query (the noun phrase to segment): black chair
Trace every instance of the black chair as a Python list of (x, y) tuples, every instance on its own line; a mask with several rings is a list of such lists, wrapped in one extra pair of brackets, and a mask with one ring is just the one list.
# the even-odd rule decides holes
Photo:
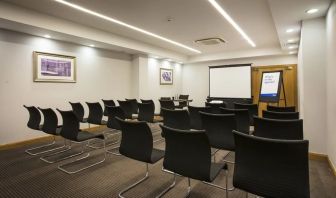
[(166, 109), (162, 108), (161, 110), (163, 115), (163, 125), (171, 128), (183, 130), (189, 130), (190, 128), (190, 121), (189, 114), (187, 110), (174, 110)]
[(295, 112), (296, 107), (294, 106), (281, 107), (275, 106), (267, 105), (267, 109), (268, 111), (281, 112)]
[(188, 106), (188, 109), (190, 117), (190, 125), (191, 129), (199, 130), (203, 129), (202, 125), (202, 121), (199, 112), (206, 112), (210, 113), (211, 111), (211, 107), (200, 107)]
[(241, 132), (248, 134), (250, 133), (250, 127), (249, 114), (247, 109), (236, 109), (220, 108), (222, 114), (235, 114), (237, 130)]
[(256, 104), (248, 104), (238, 103), (234, 103), (234, 108), (237, 109), (248, 109), (249, 114), (250, 124), (252, 126), (254, 126), (254, 116), (258, 116), (258, 105)]
[(169, 99), (170, 100), (159, 100), (160, 106), (161, 111), (160, 109), (160, 114), (162, 117), (162, 108), (167, 109), (175, 110), (173, 109), (175, 109), (175, 105), (173, 101)]
[[(190, 194), (191, 189), (190, 182), (190, 178), (202, 181), (211, 186), (221, 189), (226, 190), (226, 195), (228, 198), (227, 185), (227, 165), (224, 163), (211, 163), (211, 149), (209, 141), (207, 136), (204, 131), (194, 131), (173, 129), (165, 126), (161, 126), (163, 132), (166, 140), (164, 161), (163, 162), (163, 166), (165, 169), (174, 173), (174, 180), (170, 187), (160, 194), (161, 195), (167, 192), (174, 187), (176, 180), (176, 174), (188, 177), (188, 191), (186, 197)], [(210, 183), (214, 181), (221, 170), (226, 170), (226, 188)]]
[(245, 191), (259, 196), (279, 198), (288, 197), (310, 198), (309, 179), (308, 146), (309, 142), (306, 140), (279, 140), (257, 137), (248, 135), (234, 131), (234, 136), (236, 148), (233, 181), (234, 186)]
[[(23, 105), (28, 111), (29, 113), (29, 119), (27, 123), (28, 128), (39, 131), (43, 131), (42, 130), (43, 125), (40, 125), (41, 121), (41, 115), (39, 111), (36, 107)], [(42, 146), (35, 147), (25, 150), (26, 153), (33, 156), (45, 153), (44, 151), (38, 152), (31, 152), (31, 151), (42, 148), (50, 146), (54, 144), (55, 144), (55, 140), (50, 143), (45, 145), (40, 145)]]
[(119, 117), (121, 119), (125, 120), (126, 118), (125, 114), (123, 110), (120, 106), (106, 106), (107, 116), (108, 116), (107, 127), (111, 129), (120, 130), (121, 130), (119, 123), (116, 118)]
[[(60, 136), (61, 127), (63, 126), (59, 125), (58, 124), (58, 119), (56, 114), (54, 110), (50, 108), (37, 108), (42, 112), (44, 119), (44, 123), (41, 130), (47, 134), (52, 135), (53, 139), (53, 144), (57, 143), (56, 142), (56, 136)], [(66, 148), (68, 148), (64, 139), (64, 143), (63, 145), (58, 147), (52, 148), (41, 153), (44, 153), (61, 149)], [(68, 149), (61, 151), (63, 152), (67, 150), (69, 150)]]
[(114, 101), (112, 100), (106, 100), (102, 99), (102, 100), (104, 104), (104, 110), (103, 115), (106, 116), (107, 116), (106, 106), (116, 106)]
[(79, 103), (75, 103), (69, 102), (72, 108), (72, 109), (81, 123), (87, 123), (87, 118), (84, 118), (84, 108), (81, 103), (77, 102)]
[[(105, 141), (104, 135), (103, 134), (93, 133), (87, 132), (89, 131), (80, 130), (79, 126), (79, 122), (76, 115), (73, 111), (62, 111), (58, 109), (57, 109), (60, 113), (62, 117), (63, 121), (63, 125), (60, 132), (60, 135), (71, 142), (80, 143), (82, 144), (82, 148), (81, 152), (74, 154), (72, 154), (66, 157), (62, 158), (62, 160), (74, 157), (75, 156), (80, 155), (84, 153), (84, 149), (88, 141), (92, 139), (99, 139), (103, 141), (104, 149), (104, 158), (101, 160), (97, 162), (91, 164), (79, 169), (75, 170), (68, 170), (64, 167), (70, 167), (68, 166), (74, 163), (78, 165), (78, 161), (80, 161), (89, 157), (90, 153), (88, 152), (86, 156), (80, 158), (65, 164), (58, 166), (59, 169), (69, 174), (73, 174), (94, 166), (104, 162), (106, 158)], [(71, 148), (71, 143), (70, 146)]]
[(273, 119), (290, 120), (295, 119), (299, 119), (299, 112), (276, 112), (264, 110), (262, 112), (263, 117), (266, 118)]
[(132, 105), (132, 114), (138, 114), (138, 103), (136, 99), (126, 99), (126, 101), (129, 101)]
[(184, 109), (182, 108), (187, 107), (188, 103), (188, 101), (187, 101), (189, 97), (189, 95), (179, 95), (179, 98), (177, 99), (184, 100), (186, 101), (179, 101), (179, 104), (174, 106), (176, 107), (174, 108)]
[(264, 118), (254, 117), (254, 124), (255, 122), (254, 131), (254, 135), (256, 136), (273, 139), (297, 140), (303, 140), (303, 120), (279, 120)]
[(171, 100), (171, 98), (169, 97), (160, 97), (160, 100)]
[(165, 151), (153, 148), (153, 140), (152, 133), (149, 127), (146, 122), (140, 121), (142, 122), (134, 121), (126, 121), (116, 118), (119, 122), (122, 131), (122, 135), (121, 142), (119, 150), (120, 154), (132, 159), (146, 163), (146, 172), (145, 176), (141, 179), (120, 192), (118, 197), (124, 197), (123, 194), (149, 178), (149, 173), (148, 164), (153, 164), (162, 159)]
[[(99, 102), (89, 103), (91, 102), (86, 102), (86, 105), (87, 103), (89, 109), (89, 113), (87, 121), (90, 124), (102, 125), (106, 125), (107, 123), (107, 121), (105, 120), (103, 120), (103, 110)], [(89, 126), (90, 128), (90, 125)]]
[(125, 101), (117, 100), (119, 104), (119, 105), (124, 112), (126, 117), (126, 119), (133, 119), (133, 106), (131, 101), (127, 101), (127, 100)]
[(138, 103), (139, 112), (138, 115), (138, 119), (139, 121), (143, 121), (151, 123), (155, 122), (154, 121), (154, 105), (151, 103)]
[(211, 107), (211, 113), (216, 114), (221, 114), (221, 112), (220, 108), (223, 107), (221, 108), (226, 108), (227, 104), (228, 103), (222, 102), (224, 103), (217, 103), (205, 102), (205, 106)]

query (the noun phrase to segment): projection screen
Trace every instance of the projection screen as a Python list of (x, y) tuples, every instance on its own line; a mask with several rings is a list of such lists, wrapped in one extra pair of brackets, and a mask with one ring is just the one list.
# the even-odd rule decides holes
[(238, 64), (236, 65), (212, 66), (209, 67), (209, 97), (230, 98), (251, 98), (251, 64)]

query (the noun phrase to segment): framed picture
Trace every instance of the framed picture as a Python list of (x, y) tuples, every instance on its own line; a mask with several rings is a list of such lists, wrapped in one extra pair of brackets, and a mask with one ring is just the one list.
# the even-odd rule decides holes
[(172, 85), (173, 83), (173, 69), (170, 69), (160, 68), (160, 84), (163, 85)]
[(55, 54), (40, 52), (33, 52), (34, 60), (34, 81), (37, 82), (69, 82), (73, 83), (76, 82), (76, 57), (64, 55)]

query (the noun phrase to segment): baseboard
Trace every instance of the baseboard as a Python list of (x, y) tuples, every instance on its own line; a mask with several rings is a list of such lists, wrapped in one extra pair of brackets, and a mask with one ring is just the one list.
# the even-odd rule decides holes
[(336, 176), (336, 169), (334, 165), (330, 159), (331, 158), (328, 158), (328, 162), (330, 167), (333, 172), (334, 176)]
[[(30, 139), (22, 141), (16, 142), (11, 143), (7, 144), (0, 145), (0, 151), (17, 148), (22, 146), (32, 144), (41, 142), (50, 140), (51, 142), (53, 137), (52, 135), (46, 135), (46, 136)], [(101, 130), (106, 128), (106, 126), (96, 126), (94, 127), (83, 129), (84, 130), (92, 132), (96, 132), (101, 131)], [(56, 137), (57, 140), (60, 137)]]
[(309, 152), (309, 159), (312, 160), (327, 161), (328, 159), (328, 155), (319, 153)]

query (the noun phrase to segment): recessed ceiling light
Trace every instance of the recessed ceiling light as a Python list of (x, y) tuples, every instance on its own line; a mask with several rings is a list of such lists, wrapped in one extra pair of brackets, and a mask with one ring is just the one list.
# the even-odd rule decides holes
[(306, 10), (305, 12), (309, 14), (312, 14), (318, 12), (318, 9), (313, 8), (313, 9)]
[(294, 29), (287, 29), (286, 31), (287, 33), (291, 33), (294, 32)]
[(142, 33), (156, 38), (175, 45), (186, 49), (193, 52), (200, 53), (202, 52), (200, 51), (195, 49), (187, 46), (185, 45), (172, 40), (156, 34), (143, 29), (137, 27), (126, 23), (116, 19), (110, 17), (99, 13), (88, 9), (79, 5), (65, 1), (66, 0), (54, 0), (57, 2), (73, 8), (86, 13), (92, 15), (110, 22), (115, 23), (128, 28)]
[(91, 47), (95, 47), (96, 46), (92, 44), (88, 45)]
[(288, 43), (292, 43), (295, 42), (295, 39), (288, 39), (287, 41)]
[(289, 54), (296, 54), (298, 52), (296, 51), (290, 51)]
[(296, 46), (289, 46), (288, 49), (296, 49), (298, 47)]
[(47, 34), (43, 36), (46, 38), (51, 38), (51, 36)]
[(231, 17), (215, 0), (208, 0), (211, 5), (229, 22), (241, 35), (252, 47), (256, 47), (256, 45), (249, 37), (240, 27)]

